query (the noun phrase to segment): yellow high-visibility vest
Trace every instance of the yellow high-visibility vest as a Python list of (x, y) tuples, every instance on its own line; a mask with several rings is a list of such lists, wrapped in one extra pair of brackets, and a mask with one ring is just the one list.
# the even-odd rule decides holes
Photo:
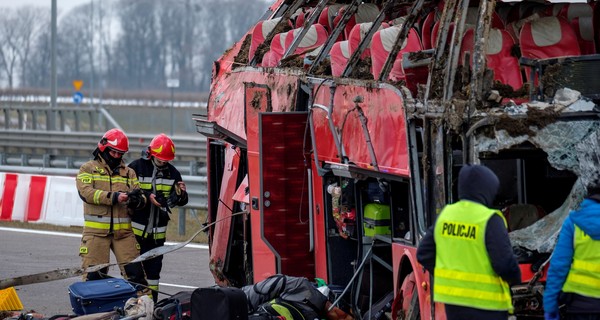
[(485, 229), (490, 218), (495, 214), (502, 216), (499, 211), (490, 209), (483, 205), (472, 201), (462, 200), (444, 208), (437, 219), (434, 231), (434, 235), (436, 246), (436, 263), (434, 271), (434, 301), (438, 302), (487, 310), (507, 311), (512, 312), (513, 308), (509, 285), (493, 270), (485, 244)]
[(587, 297), (600, 298), (600, 241), (594, 240), (575, 224), (574, 241), (574, 254), (572, 264), (563, 288), (563, 292), (567, 292), (576, 293)]

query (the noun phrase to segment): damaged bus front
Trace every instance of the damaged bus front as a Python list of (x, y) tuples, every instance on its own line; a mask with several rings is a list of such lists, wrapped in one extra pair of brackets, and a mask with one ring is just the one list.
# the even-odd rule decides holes
[(209, 221), (217, 223), (210, 229), (211, 269), (218, 284), (240, 286), (260, 281), (275, 273), (325, 279), (333, 293), (331, 299), (358, 318), (388, 317), (394, 319), (445, 319), (442, 306), (431, 303), (430, 275), (416, 261), (416, 249), (422, 237), (444, 205), (457, 201), (457, 175), (463, 164), (487, 164), (500, 178), (501, 188), (493, 207), (503, 211), (508, 223), (509, 235), (523, 272), (523, 283), (512, 288), (516, 317), (541, 316), (545, 271), (563, 219), (581, 202), (586, 187), (598, 172), (600, 122), (596, 105), (600, 98), (600, 86), (597, 76), (600, 65), (593, 25), (600, 7), (592, 3), (556, 3), (453, 0), (441, 1), (280, 1), (276, 2), (262, 20), (216, 62), (207, 113), (196, 119), (198, 131), (208, 137)]

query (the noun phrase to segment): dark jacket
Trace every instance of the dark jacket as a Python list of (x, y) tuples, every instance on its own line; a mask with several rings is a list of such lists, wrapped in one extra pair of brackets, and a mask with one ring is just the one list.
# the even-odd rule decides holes
[[(180, 172), (172, 165), (168, 163), (162, 167), (155, 167), (151, 159), (139, 158), (128, 165), (133, 169), (137, 175), (141, 188), (148, 199), (151, 193), (156, 194), (159, 202), (163, 201), (165, 205), (162, 209), (155, 207), (149, 199), (147, 204), (143, 209), (135, 210), (132, 216), (132, 226), (137, 236), (147, 237), (148, 233), (152, 233), (152, 227), (166, 227), (170, 218), (165, 209), (187, 204), (188, 200), (188, 194), (184, 191), (177, 192), (177, 185), (182, 179)], [(151, 215), (152, 210), (155, 210), (155, 214)], [(154, 218), (150, 221), (151, 216)]]
[[(485, 239), (485, 243), (490, 259), (492, 267), (497, 274), (511, 285), (517, 284), (521, 282), (521, 275), (518, 263), (514, 256), (505, 223), (501, 217), (497, 215), (493, 215), (489, 220), (486, 227)], [(458, 185), (458, 192), (460, 200), (468, 200), (482, 204), (488, 207), (491, 206), (499, 188), (499, 180), (489, 168), (477, 165), (463, 167), (460, 171)], [(420, 242), (417, 251), (417, 259), (424, 268), (432, 274), (435, 268), (436, 254), (436, 245), (433, 233), (435, 225), (435, 221)], [(473, 313), (472, 318), (476, 318), (481, 315), (484, 320), (484, 316), (477, 313), (481, 310), (456, 306), (456, 309), (464, 309), (461, 314), (468, 314)]]

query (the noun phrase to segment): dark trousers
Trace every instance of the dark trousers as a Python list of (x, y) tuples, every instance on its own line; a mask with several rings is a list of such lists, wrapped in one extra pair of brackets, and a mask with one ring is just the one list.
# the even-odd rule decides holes
[(451, 305), (446, 304), (445, 308), (447, 320), (483, 320), (481, 319), (490, 320), (508, 320), (508, 311), (494, 311), (478, 309), (474, 308)]
[(600, 320), (600, 314), (598, 313), (594, 313), (596, 314), (567, 314), (566, 317), (567, 320)]
[[(156, 257), (142, 262), (143, 268), (149, 283), (151, 287), (156, 286), (152, 289), (159, 290), (158, 285), (162, 268), (163, 255)], [(165, 241), (164, 239), (155, 240), (151, 236), (147, 238), (143, 238), (139, 236), (135, 236), (140, 246), (140, 254), (143, 254), (155, 248), (160, 247), (164, 245)], [(153, 291), (152, 296), (155, 303), (158, 301), (158, 292)]]

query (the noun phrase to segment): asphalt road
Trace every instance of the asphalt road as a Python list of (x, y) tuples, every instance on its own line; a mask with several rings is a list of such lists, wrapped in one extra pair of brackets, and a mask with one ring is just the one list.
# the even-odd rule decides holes
[[(76, 234), (58, 233), (33, 230), (4, 228), (0, 227), (0, 279), (40, 273), (61, 268), (80, 267), (80, 259), (78, 255), (80, 240), (80, 236)], [(213, 285), (214, 281), (208, 267), (209, 256), (206, 247), (195, 244), (170, 253), (165, 256), (161, 276), (161, 291), (167, 294), (172, 294), (182, 291)], [(15, 287), (26, 312), (34, 311), (48, 316), (72, 313), (68, 293), (68, 285), (80, 280), (80, 277)], [(117, 266), (111, 268), (109, 274), (120, 277)], [(168, 297), (164, 294), (160, 294), (159, 299)], [(111, 262), (116, 262), (113, 256)]]

